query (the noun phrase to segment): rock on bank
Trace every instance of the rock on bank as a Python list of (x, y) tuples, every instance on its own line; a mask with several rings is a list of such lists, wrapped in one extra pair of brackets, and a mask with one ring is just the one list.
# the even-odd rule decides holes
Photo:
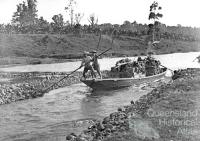
[(66, 86), (80, 82), (79, 79), (80, 78), (82, 74), (79, 72), (74, 73), (73, 75), (68, 77), (56, 85), (49, 89), (45, 91), (42, 90), (44, 90), (48, 87), (62, 78), (68, 74), (66, 73), (53, 73), (49, 72), (45, 73), (36, 72), (24, 73), (7, 73), (1, 72), (0, 75), (0, 80), (1, 78), (0, 85), (0, 105), (3, 104), (10, 103), (16, 101), (33, 98), (40, 97), (51, 90)]

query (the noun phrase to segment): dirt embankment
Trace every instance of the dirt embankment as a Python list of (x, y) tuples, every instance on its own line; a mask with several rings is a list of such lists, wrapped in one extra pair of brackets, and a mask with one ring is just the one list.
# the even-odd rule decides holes
[[(99, 53), (111, 47), (113, 49), (106, 53), (105, 56), (112, 56), (116, 57), (129, 56), (134, 56), (145, 55), (147, 48), (147, 44), (144, 37), (136, 37), (122, 36), (115, 38), (112, 45), (112, 38), (107, 35), (102, 35), (101, 41), (99, 46), (97, 50), (99, 38), (100, 37), (92, 34), (86, 34), (81, 37), (79, 37), (72, 35), (68, 35), (36, 34), (0, 34), (0, 65), (17, 64), (34, 64), (47, 63), (64, 62), (69, 60), (67, 59), (78, 59), (82, 57), (83, 50), (84, 51), (99, 50)], [(200, 46), (199, 41), (184, 41), (166, 40), (162, 39), (158, 46), (154, 49), (156, 49), (156, 54), (163, 54), (168, 53), (183, 52), (200, 51)]]
[(67, 136), (66, 139), (73, 141), (77, 140), (86, 141), (98, 141), (102, 140), (107, 141), (169, 141), (195, 141), (200, 140), (200, 113), (199, 109), (200, 105), (200, 86), (200, 69), (187, 69), (183, 70), (177, 71), (173, 78), (174, 80), (167, 84), (164, 84), (154, 89), (146, 95), (142, 96), (139, 100), (135, 102), (131, 101), (131, 104), (122, 108), (118, 108), (117, 112), (110, 114), (110, 116), (106, 117), (101, 121), (96, 122), (85, 130), (80, 135), (76, 135), (73, 133)]

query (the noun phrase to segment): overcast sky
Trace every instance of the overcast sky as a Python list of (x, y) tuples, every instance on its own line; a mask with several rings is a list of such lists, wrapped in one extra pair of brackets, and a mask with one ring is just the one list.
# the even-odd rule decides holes
[[(84, 24), (88, 24), (88, 18), (90, 14), (94, 13), (99, 19), (99, 23), (103, 23), (122, 24), (126, 20), (131, 22), (136, 21), (140, 23), (151, 23), (148, 21), (149, 7), (153, 0), (77, 0), (77, 12), (85, 13), (81, 23)], [(180, 24), (184, 26), (200, 27), (200, 19), (198, 14), (200, 13), (200, 0), (157, 0), (159, 4), (163, 8), (161, 13), (164, 15), (161, 22), (170, 25), (175, 25)], [(46, 20), (51, 21), (52, 16), (56, 14), (63, 14), (65, 20), (69, 20), (69, 15), (65, 12), (64, 8), (67, 4), (67, 0), (38, 0), (37, 8), (38, 12), (38, 16), (43, 16)], [(24, 0), (0, 0), (0, 23), (8, 23), (11, 21), (13, 13), (16, 11), (16, 5)]]

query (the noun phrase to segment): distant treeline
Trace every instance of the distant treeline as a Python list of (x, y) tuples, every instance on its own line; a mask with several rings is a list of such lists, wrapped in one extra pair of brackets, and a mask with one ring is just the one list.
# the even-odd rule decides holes
[[(0, 33), (11, 34), (69, 34), (71, 33), (78, 36), (85, 34), (89, 34), (92, 33), (97, 35), (101, 33), (101, 34), (105, 34), (109, 35), (113, 34), (114, 36), (118, 36), (122, 35), (126, 36), (137, 37), (147, 35), (149, 35), (148, 31), (148, 27), (149, 28), (147, 24), (139, 24), (135, 22), (133, 23), (126, 21), (121, 25), (115, 24), (113, 25), (109, 23), (103, 24), (97, 25), (99, 24), (91, 25), (83, 25), (77, 24), (72, 26), (71, 24), (65, 25), (64, 23), (59, 25), (54, 22), (49, 23), (42, 18), (40, 18), (37, 23), (31, 25), (23, 26), (17, 26), (9, 24), (0, 24)], [(166, 39), (182, 40), (187, 41), (193, 41), (200, 40), (200, 28), (187, 27), (179, 26), (181, 25), (175, 26), (166, 26), (165, 24), (161, 24), (160, 27), (160, 31), (156, 33), (157, 39), (163, 38)]]
[[(13, 34), (73, 34), (80, 37), (85, 34), (89, 34), (91, 33), (99, 35), (100, 34), (114, 35), (115, 37), (119, 37), (120, 35), (136, 37), (144, 36), (149, 37), (146, 35), (152, 35), (152, 28), (152, 24), (146, 25), (148, 24), (141, 24), (136, 22), (124, 21), (123, 25), (106, 23), (104, 24), (98, 24), (98, 19), (95, 15), (91, 15), (88, 19), (89, 19), (89, 25), (81, 25), (80, 22), (83, 16), (81, 13), (74, 13), (75, 0), (68, 0), (69, 4), (65, 8), (66, 11), (70, 16), (71, 21), (65, 22), (62, 14), (57, 14), (52, 17), (52, 22), (49, 22), (42, 17), (38, 17), (37, 12), (37, 0), (27, 0), (17, 5), (17, 10), (13, 14), (12, 20), (10, 24), (0, 24), (0, 33)], [(184, 27), (180, 25), (174, 26), (167, 26), (164, 24), (158, 24), (155, 29), (154, 34), (156, 39), (158, 40), (162, 38), (167, 39), (180, 40), (189, 41), (193, 41), (200, 40), (200, 28)], [(155, 19), (155, 13), (151, 12), (150, 17), (152, 13)], [(156, 4), (158, 3), (153, 3)]]

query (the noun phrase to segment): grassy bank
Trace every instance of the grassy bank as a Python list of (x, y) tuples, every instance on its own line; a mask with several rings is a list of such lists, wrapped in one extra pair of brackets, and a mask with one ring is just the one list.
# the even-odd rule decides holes
[(72, 134), (67, 136), (66, 139), (73, 141), (77, 140), (98, 141), (140, 141), (195, 141), (200, 139), (199, 132), (200, 132), (199, 117), (199, 111), (200, 75), (200, 69), (189, 69), (176, 72), (175, 76), (172, 76), (174, 80), (170, 83), (162, 85), (154, 89), (146, 95), (142, 96), (139, 100), (135, 101), (131, 101), (130, 105), (120, 108), (115, 113), (111, 113), (108, 117), (105, 117), (102, 121), (98, 121), (91, 126), (84, 130), (79, 136)]
[[(90, 51), (94, 49), (97, 49), (97, 45), (100, 37), (92, 34), (86, 34), (81, 37), (79, 37), (72, 35), (68, 35), (36, 34), (37, 35), (31, 34), (0, 34), (0, 65), (17, 64), (34, 64), (47, 63), (64, 62), (69, 60), (67, 59), (80, 59), (82, 55), (83, 51)], [(146, 54), (147, 46), (145, 41), (145, 37), (137, 37), (121, 36), (115, 39), (114, 40), (113, 45), (111, 37), (107, 35), (102, 35), (101, 41), (98, 49), (100, 53), (112, 46), (112, 50), (108, 52), (104, 56), (116, 56), (120, 57), (125, 56), (135, 56), (142, 55)], [(166, 40), (162, 39), (158, 47), (156, 47), (156, 54), (163, 54), (170, 53), (179, 52), (200, 51), (200, 46), (199, 41), (183, 41), (169, 40), (171, 39)]]

